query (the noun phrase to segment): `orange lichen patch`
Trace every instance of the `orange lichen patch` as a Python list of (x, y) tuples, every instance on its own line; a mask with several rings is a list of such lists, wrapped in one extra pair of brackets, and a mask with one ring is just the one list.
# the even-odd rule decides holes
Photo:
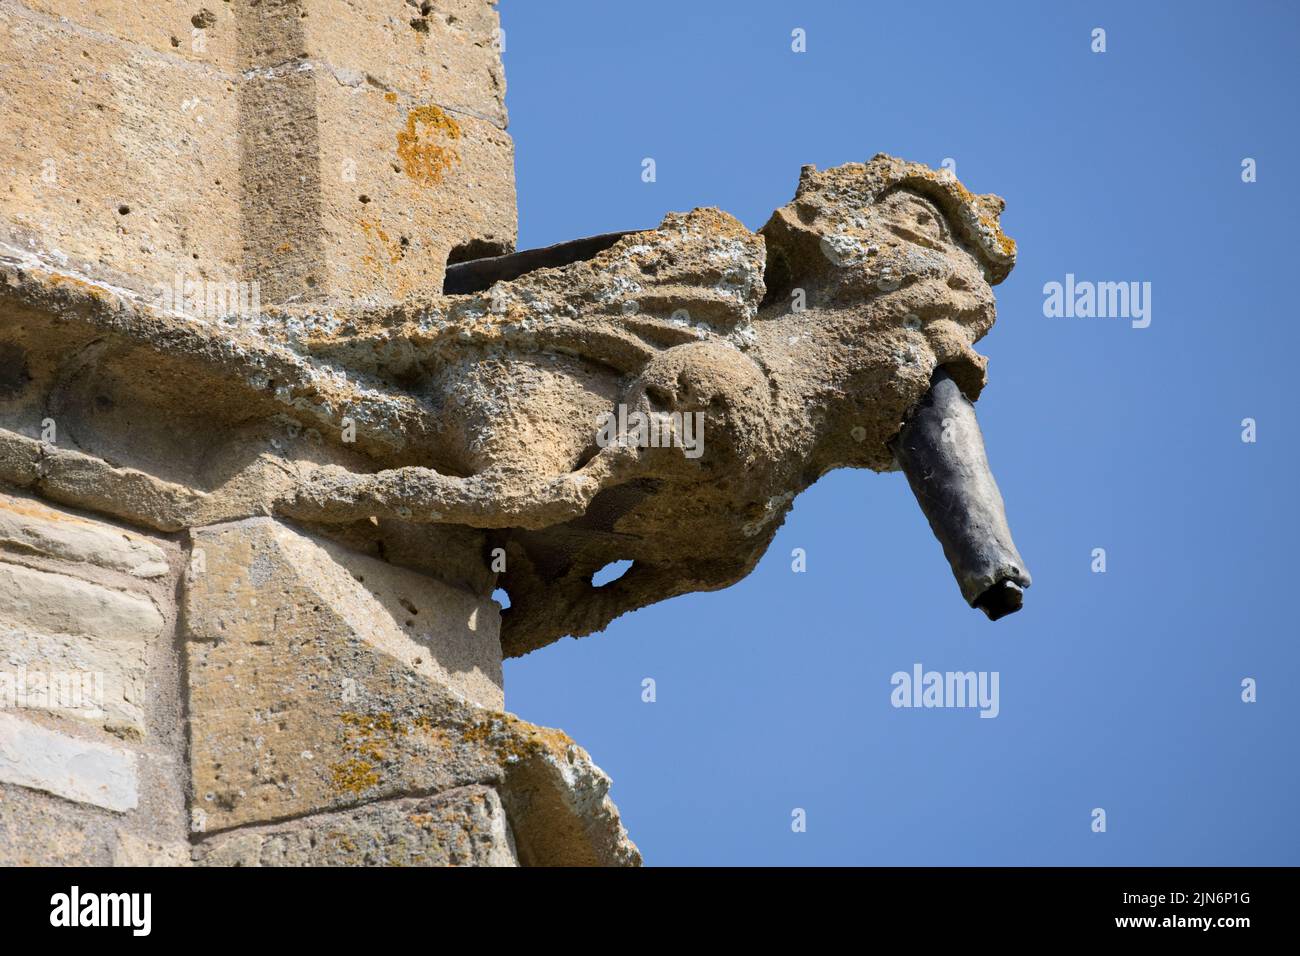
[(396, 92), (389, 91), (384, 94), (385, 101), (391, 104), (396, 104), (398, 98)]
[(575, 744), (571, 737), (559, 730), (537, 726), (523, 721), (511, 714), (496, 712), (494, 720), (475, 724), (463, 730), (461, 737), (465, 742), (486, 744), (492, 748), (498, 758), (503, 760), (547, 753), (558, 756), (564, 754)]
[(985, 216), (981, 221), (994, 232), (995, 238), (1005, 255), (1012, 256), (1015, 254), (1017, 246), (1015, 240), (1006, 235), (995, 221)]
[(427, 105), (411, 110), (407, 115), (405, 128), (397, 133), (397, 153), (403, 164), (406, 174), (414, 181), (422, 185), (431, 185), (442, 181), (443, 177), (460, 159), (458, 151), (446, 142), (459, 140), (462, 134), (460, 125), (437, 106)]
[(285, 242), (277, 246), (275, 250), (278, 253), (286, 253), (292, 251), (292, 246), (289, 242)]
[(50, 286), (72, 285), (97, 300), (105, 300), (109, 297), (103, 290), (96, 286), (75, 277), (61, 274), (50, 275), (47, 281)]

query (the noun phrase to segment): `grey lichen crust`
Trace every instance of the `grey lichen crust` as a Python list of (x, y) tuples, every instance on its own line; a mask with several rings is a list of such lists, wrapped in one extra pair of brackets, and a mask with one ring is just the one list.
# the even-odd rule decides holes
[[(501, 638), (506, 655), (518, 656), (566, 636), (591, 634), (627, 611), (685, 592), (726, 588), (753, 569), (798, 493), (834, 467), (893, 468), (892, 441), (942, 365), (971, 400), (984, 385), (986, 360), (972, 349), (996, 319), (992, 288), (1014, 265), (1015, 245), (999, 231), (1000, 198), (970, 194), (951, 175), (879, 154), (868, 163), (802, 172), (796, 196), (756, 234), (718, 209), (669, 214), (656, 230), (630, 234), (588, 260), (534, 271), (475, 294), (427, 298), (380, 310), (267, 309), (255, 319), (224, 320), (159, 309), (146, 297), (69, 273), (31, 253), (0, 248), (0, 480), (159, 529), (176, 530), (265, 513), (320, 527), (450, 525), (479, 530), (485, 567), (502, 548), (506, 567), (494, 583), (509, 592)], [(601, 422), (621, 407), (665, 422), (698, 413), (703, 423), (699, 456), (631, 441), (600, 442)], [(620, 558), (634, 562), (626, 575), (601, 588), (591, 584), (592, 573)], [(43, 421), (64, 428), (57, 443), (42, 441)]]

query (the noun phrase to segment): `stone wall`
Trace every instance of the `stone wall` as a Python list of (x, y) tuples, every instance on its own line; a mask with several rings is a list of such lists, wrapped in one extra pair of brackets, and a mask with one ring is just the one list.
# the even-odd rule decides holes
[(69, 271), (143, 293), (187, 279), (257, 281), (263, 303), (385, 301), (441, 290), (443, 266), (453, 248), (512, 249), (516, 231), (512, 142), (505, 131), (504, 74), (493, 42), (498, 16), (487, 0), (447, 0), (412, 5), (405, 0), (105, 0), (3, 0), (0, 4), (0, 83), (6, 136), (0, 139), (0, 165), (11, 188), (0, 195), (0, 242), (49, 258)]
[[(446, 260), (511, 250), (515, 236), (513, 167), (493, 6), (485, 0), (242, 0), (180, 4), (164, 0), (0, 0), (0, 166), (12, 188), (0, 195), (0, 864), (309, 865), (634, 864), (640, 861), (608, 796), (609, 780), (564, 733), (533, 726), (504, 711), (500, 610), (488, 534), (473, 526), (411, 523), (383, 515), (320, 526), (275, 516), (267, 503), (301, 467), (373, 468), (420, 459), (420, 418), (401, 402), (371, 421), (354, 410), (327, 367), (298, 359), (261, 336), (256, 370), (248, 372), (250, 332), (182, 307), (191, 288), (252, 284), (266, 314), (288, 326), (305, 310), (327, 323), (332, 309), (414, 302), (440, 293)], [(363, 418), (360, 440), (340, 438), (340, 414)]]

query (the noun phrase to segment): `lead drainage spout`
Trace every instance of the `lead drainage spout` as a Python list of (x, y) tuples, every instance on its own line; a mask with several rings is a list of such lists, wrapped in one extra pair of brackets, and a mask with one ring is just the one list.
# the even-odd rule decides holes
[(949, 563), (966, 601), (993, 621), (1021, 609), (1024, 590), (1032, 581), (1012, 540), (1001, 495), (990, 470), (980, 429), (973, 407), (944, 369), (936, 369), (929, 391), (912, 412), (893, 445), (894, 453)]

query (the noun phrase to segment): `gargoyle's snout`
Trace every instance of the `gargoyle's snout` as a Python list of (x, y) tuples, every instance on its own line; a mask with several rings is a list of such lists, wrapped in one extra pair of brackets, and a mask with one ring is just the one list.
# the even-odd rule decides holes
[(904, 425), (894, 445), (895, 455), (942, 548), (967, 602), (995, 620), (1021, 609), (1024, 590), (1032, 581), (1013, 542), (1006, 518), (1003, 500), (988, 464), (984, 444), (974, 408), (942, 367), (935, 372), (930, 389)]

